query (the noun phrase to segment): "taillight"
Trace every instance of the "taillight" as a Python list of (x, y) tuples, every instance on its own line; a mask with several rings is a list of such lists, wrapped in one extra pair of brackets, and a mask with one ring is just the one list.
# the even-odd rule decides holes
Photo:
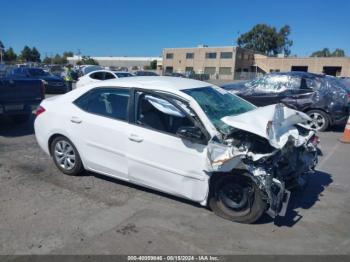
[(35, 115), (38, 116), (46, 111), (44, 107), (41, 106), (40, 105), (36, 111)]

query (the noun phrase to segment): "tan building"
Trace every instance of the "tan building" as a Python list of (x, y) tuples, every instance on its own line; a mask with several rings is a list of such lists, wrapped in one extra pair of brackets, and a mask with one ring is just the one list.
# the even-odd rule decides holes
[(261, 55), (255, 54), (255, 62), (254, 66), (257, 66), (259, 71), (267, 72), (273, 72), (302, 71), (320, 74), (326, 74), (335, 76), (339, 76), (350, 77), (350, 57), (308, 57), (304, 58), (292, 57), (268, 57)]
[(163, 69), (164, 73), (169, 73), (173, 72), (182, 73), (188, 73), (193, 72), (199, 74), (208, 74), (211, 79), (232, 80), (234, 77), (235, 72), (253, 72), (252, 64), (254, 66), (254, 51), (231, 46), (223, 47), (208, 47), (203, 45), (193, 48), (167, 48), (163, 49)]
[(163, 49), (163, 73), (174, 72), (186, 74), (192, 72), (199, 74), (208, 74), (211, 79), (225, 80), (242, 79), (249, 79), (261, 74), (273, 72), (304, 71), (321, 74), (323, 73), (336, 76), (350, 76), (350, 57), (330, 57), (326, 58), (310, 57), (305, 58), (291, 57), (269, 57), (262, 55), (250, 50), (232, 46), (220, 47), (210, 47), (202, 45), (194, 48), (167, 48)]

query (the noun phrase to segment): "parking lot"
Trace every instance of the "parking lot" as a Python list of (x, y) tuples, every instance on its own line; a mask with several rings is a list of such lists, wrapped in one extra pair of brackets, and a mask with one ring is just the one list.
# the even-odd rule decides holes
[(34, 140), (33, 119), (28, 123), (17, 127), (6, 121), (0, 122), (0, 129), (0, 254), (349, 254), (350, 236), (349, 216), (350, 212), (350, 185), (349, 166), (350, 145), (337, 142), (344, 129), (340, 128), (320, 134), (321, 142), (321, 155), (317, 173), (311, 176), (307, 188), (302, 192), (294, 192), (286, 217), (277, 219), (275, 222), (266, 215), (256, 224), (248, 225), (230, 222), (216, 216), (208, 210), (196, 204), (140, 187), (92, 173), (88, 173), (80, 177), (65, 176), (58, 171), (49, 157), (44, 154)]

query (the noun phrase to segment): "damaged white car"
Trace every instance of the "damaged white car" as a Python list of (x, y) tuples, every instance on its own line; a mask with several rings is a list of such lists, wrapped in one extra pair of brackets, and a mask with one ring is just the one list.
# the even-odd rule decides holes
[(238, 97), (220, 88), (201, 81), (169, 77), (140, 77), (110, 80), (77, 89), (64, 95), (44, 100), (38, 110), (35, 122), (35, 132), (37, 140), (42, 149), (53, 158), (55, 165), (64, 173), (70, 175), (80, 175), (85, 169), (195, 201), (204, 206), (208, 206), (218, 215), (230, 220), (245, 223), (252, 223), (259, 219), (264, 212), (268, 212), (271, 216), (284, 215), (288, 202), (290, 193), (288, 189), (301, 184), (304, 176), (313, 171), (317, 163), (317, 147), (318, 139), (314, 131), (302, 125), (310, 119), (303, 113), (287, 108), (280, 104), (258, 108)]

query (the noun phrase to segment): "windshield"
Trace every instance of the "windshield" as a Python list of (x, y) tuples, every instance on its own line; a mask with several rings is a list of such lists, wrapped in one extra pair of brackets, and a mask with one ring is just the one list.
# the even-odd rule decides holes
[(225, 90), (218, 87), (213, 86), (211, 87), (206, 87), (190, 89), (182, 90), (185, 93), (193, 97), (203, 110), (216, 128), (221, 132), (225, 134), (230, 134), (234, 128), (225, 124), (225, 123), (221, 121), (221, 118), (228, 116), (238, 115), (252, 110), (256, 108), (255, 106), (244, 100), (230, 93)]
[(28, 72), (30, 76), (46, 76), (49, 74), (44, 71), (45, 70), (40, 69), (27, 69)]

